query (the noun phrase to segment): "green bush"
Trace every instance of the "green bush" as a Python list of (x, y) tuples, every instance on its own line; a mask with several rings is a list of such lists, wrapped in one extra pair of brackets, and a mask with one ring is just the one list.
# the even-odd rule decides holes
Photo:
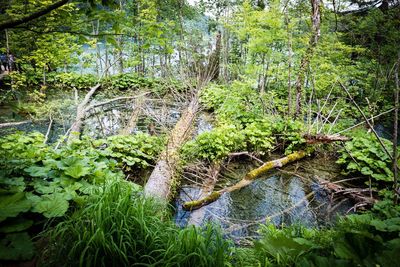
[[(366, 176), (372, 177), (374, 180), (388, 182), (393, 181), (393, 173), (391, 169), (392, 162), (388, 155), (384, 151), (377, 139), (372, 133), (367, 133), (363, 130), (358, 132), (354, 132), (353, 139), (345, 143), (345, 148), (339, 150), (340, 156), (337, 162), (338, 163), (343, 165), (345, 169), (345, 174), (356, 173), (360, 173)], [(383, 138), (381, 138), (388, 151), (392, 151), (393, 147), (391, 142)]]
[(145, 199), (140, 194), (136, 193), (125, 183), (118, 182), (107, 186), (103, 192), (93, 195), (87, 205), (73, 214), (70, 218), (51, 229), (44, 236), (51, 238), (47, 250), (43, 256), (43, 265), (54, 266), (150, 266), (223, 266), (229, 257), (229, 243), (223, 239), (220, 231), (211, 227), (201, 230), (193, 227), (180, 229), (170, 221), (165, 211), (165, 205), (160, 205), (150, 199)]
[(242, 150), (246, 145), (245, 139), (245, 135), (236, 127), (232, 125), (224, 125), (214, 129), (208, 132), (205, 132), (196, 137), (196, 139), (188, 142), (183, 146), (182, 150), (182, 154), (184, 159), (189, 161), (195, 159), (209, 160), (211, 161), (218, 160), (222, 159), (228, 155), (229, 153)]
[(106, 88), (111, 89), (123, 90), (132, 89), (151, 88), (154, 86), (155, 82), (156, 81), (151, 78), (147, 78), (142, 76), (140, 76), (134, 73), (122, 73), (124, 74), (120, 74), (114, 75), (104, 79), (102, 83), (103, 83)]
[(56, 85), (66, 88), (86, 89), (91, 87), (95, 85), (97, 81), (97, 79), (95, 75), (91, 74), (80, 74), (71, 72), (69, 73), (60, 73), (55, 76), (55, 81)]

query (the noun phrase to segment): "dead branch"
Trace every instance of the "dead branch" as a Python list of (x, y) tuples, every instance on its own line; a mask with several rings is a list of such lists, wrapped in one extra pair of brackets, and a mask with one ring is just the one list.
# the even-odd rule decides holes
[(345, 142), (343, 141), (348, 141), (353, 140), (350, 138), (345, 136), (337, 135), (325, 135), (321, 134), (313, 135), (307, 134), (302, 136), (305, 138), (307, 144), (326, 143), (337, 142), (335, 141), (340, 141)]
[[(343, 195), (347, 197), (349, 197), (358, 202), (362, 203), (366, 203), (366, 204), (371, 206), (377, 202), (377, 200), (373, 198), (363, 195), (359, 189), (349, 189), (337, 184), (337, 183), (327, 181), (319, 177), (315, 177), (318, 182), (322, 186), (329, 192), (335, 194)], [(369, 188), (365, 190), (369, 191)]]
[(27, 120), (23, 121), (17, 122), (12, 122), (4, 123), (0, 124), (0, 128), (4, 128), (8, 127), (17, 126), (25, 124), (32, 123), (32, 120)]

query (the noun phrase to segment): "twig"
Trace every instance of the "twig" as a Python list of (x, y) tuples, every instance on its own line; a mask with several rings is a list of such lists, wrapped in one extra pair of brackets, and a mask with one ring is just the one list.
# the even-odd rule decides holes
[(344, 85), (339, 81), (339, 83), (343, 89), (344, 89), (355, 106), (357, 108), (364, 118), (365, 121), (368, 125), (371, 130), (372, 131), (379, 142), (381, 146), (390, 159), (393, 160), (393, 158), (391, 154), (383, 143), (381, 139), (369, 121), (365, 114), (358, 105), (356, 101), (353, 98), (350, 93)]
[(245, 155), (253, 159), (262, 164), (264, 164), (264, 162), (250, 153), (246, 151), (243, 152), (239, 152), (231, 153), (227, 156), (232, 157), (238, 156)]
[[(334, 134), (339, 134), (350, 130), (367, 122), (365, 121), (358, 123), (350, 127), (340, 131)], [(377, 115), (370, 118), (369, 120), (374, 119), (391, 112), (394, 111), (395, 108), (392, 108), (388, 110)]]
[(45, 138), (43, 142), (43, 144), (46, 144), (50, 133), (53, 122), (53, 120), (51, 114), (50, 114), (49, 118), (50, 120), (48, 128), (46, 133)]

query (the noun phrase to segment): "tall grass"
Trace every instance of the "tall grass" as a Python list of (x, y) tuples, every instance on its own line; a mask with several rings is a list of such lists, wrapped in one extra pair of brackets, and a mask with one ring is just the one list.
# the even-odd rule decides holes
[(86, 206), (45, 234), (49, 239), (48, 249), (44, 254), (41, 264), (51, 266), (224, 266), (228, 260), (231, 245), (224, 240), (220, 231), (214, 227), (208, 227), (202, 230), (192, 227), (181, 229), (177, 228), (169, 219), (163, 208), (153, 200), (145, 198), (134, 192), (125, 183), (113, 183), (106, 188), (103, 193), (91, 198)]

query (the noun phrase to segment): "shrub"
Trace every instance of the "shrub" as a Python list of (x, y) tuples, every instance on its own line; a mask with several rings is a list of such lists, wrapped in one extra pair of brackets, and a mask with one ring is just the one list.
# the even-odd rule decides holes
[[(345, 147), (339, 151), (340, 156), (337, 162), (341, 164), (345, 167), (345, 174), (356, 173), (360, 173), (366, 176), (372, 177), (374, 180), (379, 181), (389, 182), (393, 180), (393, 173), (391, 169), (391, 160), (385, 152), (374, 135), (364, 131), (354, 132), (353, 140), (346, 142)], [(392, 151), (393, 147), (391, 143), (387, 140), (382, 138), (384, 144), (389, 151)]]

